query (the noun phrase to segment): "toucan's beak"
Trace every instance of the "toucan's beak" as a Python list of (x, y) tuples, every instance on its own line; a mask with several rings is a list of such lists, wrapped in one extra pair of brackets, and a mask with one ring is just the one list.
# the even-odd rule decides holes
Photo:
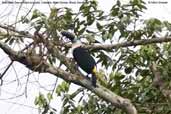
[(67, 31), (62, 31), (61, 34), (72, 41), (75, 39), (75, 35), (74, 34)]

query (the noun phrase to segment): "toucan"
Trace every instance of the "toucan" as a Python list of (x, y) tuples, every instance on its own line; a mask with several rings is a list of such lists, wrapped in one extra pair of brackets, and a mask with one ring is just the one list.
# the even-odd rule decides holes
[(72, 51), (73, 57), (79, 67), (87, 73), (87, 77), (90, 73), (92, 75), (91, 78), (92, 84), (95, 88), (96, 86), (96, 82), (97, 78), (96, 73), (96, 63), (94, 59), (90, 54), (88, 50), (83, 47), (81, 42), (74, 37), (76, 36), (71, 33), (67, 31), (62, 31), (61, 34), (67, 38), (72, 42)]

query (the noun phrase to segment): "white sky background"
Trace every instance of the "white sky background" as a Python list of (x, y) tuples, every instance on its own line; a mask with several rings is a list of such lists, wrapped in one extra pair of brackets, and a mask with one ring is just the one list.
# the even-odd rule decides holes
[[(35, 73), (34, 75), (30, 75), (29, 79), (29, 83), (27, 85), (27, 98), (24, 94), (26, 89), (25, 88), (25, 84), (27, 80), (28, 75), (28, 70), (22, 65), (16, 62), (12, 65), (14, 66), (18, 76), (20, 78), (20, 82), (16, 81), (16, 73), (15, 73), (13, 68), (11, 67), (4, 77), (4, 85), (0, 87), (0, 114), (38, 114), (37, 108), (34, 106), (34, 102), (35, 96), (37, 96), (40, 91), (42, 92), (46, 92), (45, 88), (51, 90), (53, 89), (53, 85), (56, 81), (56, 77), (48, 74), (41, 74)], [(143, 14), (143, 18), (147, 19), (153, 17), (157, 18), (161, 20), (166, 20), (170, 21), (171, 19), (171, 1), (167, 0), (145, 0), (143, 1), (147, 2), (147, 5), (148, 10)], [(2, 4), (2, 1), (23, 1), (21, 0), (0, 0), (0, 24), (9, 23), (13, 23), (16, 21), (16, 17), (18, 9), (20, 5), (21, 4)], [(10, 62), (7, 56), (7, 55), (4, 54), (2, 50), (0, 50), (0, 72), (3, 72), (5, 66)], [(109, 11), (112, 5), (114, 0), (98, 0), (99, 2), (100, 8), (106, 11)], [(34, 8), (46, 13), (49, 13), (49, 6), (46, 4), (40, 4), (42, 5), (35, 4)], [(20, 16), (25, 15), (28, 10), (30, 9), (31, 5), (29, 4), (23, 4), (19, 13)], [(80, 4), (73, 4), (68, 5), (64, 4), (64, 5), (59, 4), (57, 5), (51, 4), (51, 6), (59, 7), (66, 6), (73, 8), (73, 10), (78, 10)], [(56, 107), (60, 106), (60, 98), (56, 98), (58, 99), (51, 103)], [(166, 4), (160, 4), (158, 3), (148, 4), (150, 1), (157, 2), (164, 1), (169, 3)], [(68, 0), (50, 0), (53, 1), (70, 1)], [(28, 27), (23, 27), (19, 25), (19, 29), (27, 28)], [(46, 0), (36, 0), (39, 1), (48, 1)], [(82, 1), (80, 0), (70, 0), (73, 1)], [(14, 96), (19, 96), (17, 95), (22, 95), (19, 97), (14, 98), (16, 97)], [(27, 1), (35, 1), (33, 0), (24, 0)], [(129, 0), (123, 0), (122, 1), (126, 2)], [(28, 30), (30, 29), (25, 29)]]

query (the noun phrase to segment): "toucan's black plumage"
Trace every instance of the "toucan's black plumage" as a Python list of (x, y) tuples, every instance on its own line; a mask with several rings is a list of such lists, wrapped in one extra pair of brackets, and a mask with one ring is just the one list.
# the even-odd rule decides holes
[(74, 59), (82, 70), (83, 70), (88, 74), (92, 74), (92, 83), (95, 88), (96, 86), (96, 63), (94, 59), (90, 54), (87, 49), (83, 48), (80, 44), (76, 44), (79, 43), (75, 40), (75, 36), (71, 33), (64, 31), (66, 32), (62, 32), (61, 34), (66, 37), (70, 39), (72, 41), (73, 45), (72, 44), (73, 51), (73, 55)]
[(80, 67), (89, 74), (93, 72), (92, 71), (96, 64), (95, 60), (93, 58), (86, 49), (80, 46), (80, 47), (75, 48), (73, 51), (73, 56), (74, 58), (77, 62)]
[(96, 63), (94, 59), (89, 53), (86, 49), (80, 46), (81, 47), (78, 47), (74, 49), (73, 50), (73, 55), (74, 59), (77, 63), (81, 69), (82, 69), (88, 74), (92, 74), (92, 82), (93, 86), (97, 87), (96, 86), (96, 73), (95, 75), (96, 71), (95, 72), (96, 68)]

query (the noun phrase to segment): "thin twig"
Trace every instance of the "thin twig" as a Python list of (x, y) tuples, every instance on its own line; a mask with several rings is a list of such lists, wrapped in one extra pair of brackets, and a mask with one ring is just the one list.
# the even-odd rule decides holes
[(1, 80), (0, 84), (2, 87), (3, 81), (2, 79), (5, 74), (13, 63), (13, 61), (10, 62), (10, 63), (2, 74), (0, 74), (0, 80)]
[(17, 72), (14, 66), (12, 64), (12, 67), (14, 71), (14, 72), (16, 75), (16, 80), (18, 83), (18, 87), (21, 83), (18, 76)]
[(27, 99), (27, 90), (28, 82), (29, 82), (30, 70), (28, 70), (28, 75), (26, 80), (25, 89), (25, 96)]
[(23, 18), (18, 21), (17, 21), (14, 23), (10, 25), (12, 26), (18, 23), (23, 21), (23, 19), (25, 19), (29, 14), (32, 10), (34, 5), (35, 5), (34, 1), (36, 0), (34, 0), (32, 5), (28, 12), (27, 12), (25, 16), (23, 16)]

